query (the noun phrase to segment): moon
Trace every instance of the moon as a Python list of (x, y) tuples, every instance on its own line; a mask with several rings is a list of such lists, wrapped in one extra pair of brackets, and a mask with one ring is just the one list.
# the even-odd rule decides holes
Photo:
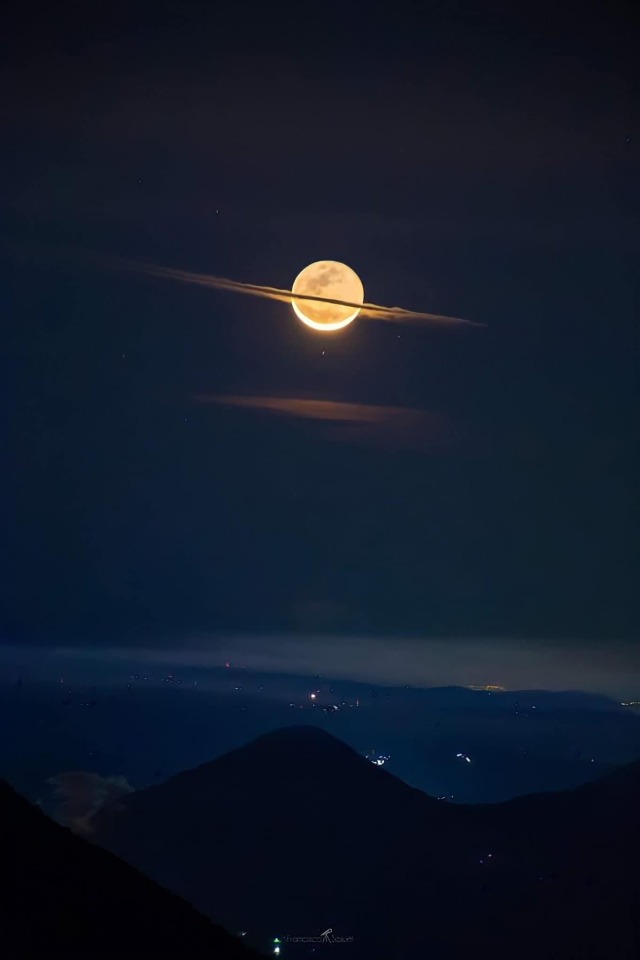
[(315, 296), (342, 301), (348, 301), (352, 304), (364, 302), (364, 290), (362, 282), (356, 273), (345, 264), (337, 261), (324, 260), (311, 263), (299, 273), (292, 286), (292, 306), (295, 313), (300, 320), (311, 328), (321, 331), (333, 331), (344, 328), (354, 320), (360, 312), (360, 308), (354, 310), (353, 306), (308, 300), (297, 300), (294, 296)]

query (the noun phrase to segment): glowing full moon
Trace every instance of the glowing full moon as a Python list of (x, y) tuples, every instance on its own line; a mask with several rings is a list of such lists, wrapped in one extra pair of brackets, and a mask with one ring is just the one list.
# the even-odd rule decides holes
[(331, 331), (340, 329), (346, 326), (356, 318), (360, 311), (352, 306), (309, 300), (296, 300), (295, 295), (304, 296), (316, 296), (339, 301), (347, 301), (352, 304), (364, 303), (364, 290), (361, 280), (351, 268), (340, 262), (324, 260), (312, 263), (301, 271), (294, 281), (292, 289), (292, 308), (301, 321), (314, 329), (322, 331)]

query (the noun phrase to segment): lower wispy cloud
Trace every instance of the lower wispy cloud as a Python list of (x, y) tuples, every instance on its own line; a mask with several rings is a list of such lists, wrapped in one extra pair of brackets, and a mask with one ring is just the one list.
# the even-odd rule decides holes
[(207, 403), (265, 411), (307, 419), (356, 423), (423, 422), (427, 417), (427, 413), (410, 408), (299, 398), (291, 398), (260, 396), (228, 396), (200, 395), (195, 398), (199, 403)]
[(442, 415), (413, 408), (313, 399), (269, 396), (215, 395), (199, 395), (194, 398), (198, 403), (263, 412), (285, 417), (325, 422), (340, 426), (339, 436), (353, 440), (410, 445), (428, 440), (440, 443), (449, 443), (456, 435), (447, 418)]

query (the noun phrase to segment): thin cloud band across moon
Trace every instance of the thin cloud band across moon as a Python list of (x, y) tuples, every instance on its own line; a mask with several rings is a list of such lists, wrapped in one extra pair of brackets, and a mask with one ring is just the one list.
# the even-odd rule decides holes
[(207, 274), (203, 274), (138, 262), (128, 262), (127, 267), (148, 275), (229, 292), (289, 303), (295, 314), (303, 323), (317, 331), (328, 332), (344, 328), (359, 316), (381, 320), (410, 323), (417, 322), (440, 324), (462, 324), (476, 326), (482, 325), (463, 319), (397, 307), (388, 307), (364, 301), (364, 290), (362, 282), (356, 273), (345, 264), (335, 261), (324, 260), (315, 262), (304, 268), (295, 279), (291, 290), (269, 286), (236, 281)]

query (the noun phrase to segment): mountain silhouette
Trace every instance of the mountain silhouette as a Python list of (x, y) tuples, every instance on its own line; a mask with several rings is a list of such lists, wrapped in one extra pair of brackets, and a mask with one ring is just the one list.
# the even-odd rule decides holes
[[(638, 929), (638, 871), (635, 860), (640, 830), (640, 762), (575, 790), (529, 796), (494, 805), (452, 805), (427, 796), (371, 763), (333, 736), (315, 727), (292, 727), (269, 734), (214, 761), (126, 797), (93, 817), (96, 840), (231, 929), (245, 929), (262, 945), (275, 936), (313, 936), (328, 928), (354, 940), (338, 948), (351, 958), (455, 957), (472, 950), (482, 956), (590, 960), (632, 956)], [(292, 943), (286, 954), (303, 956)]]
[(113, 855), (73, 835), (19, 795), (5, 782), (0, 780), (0, 870), (3, 892), (0, 902), (0, 956), (9, 960), (52, 957), (70, 960), (123, 960), (135, 957), (216, 958), (220, 960), (259, 960), (259, 955), (194, 910), (187, 902), (162, 888)]

